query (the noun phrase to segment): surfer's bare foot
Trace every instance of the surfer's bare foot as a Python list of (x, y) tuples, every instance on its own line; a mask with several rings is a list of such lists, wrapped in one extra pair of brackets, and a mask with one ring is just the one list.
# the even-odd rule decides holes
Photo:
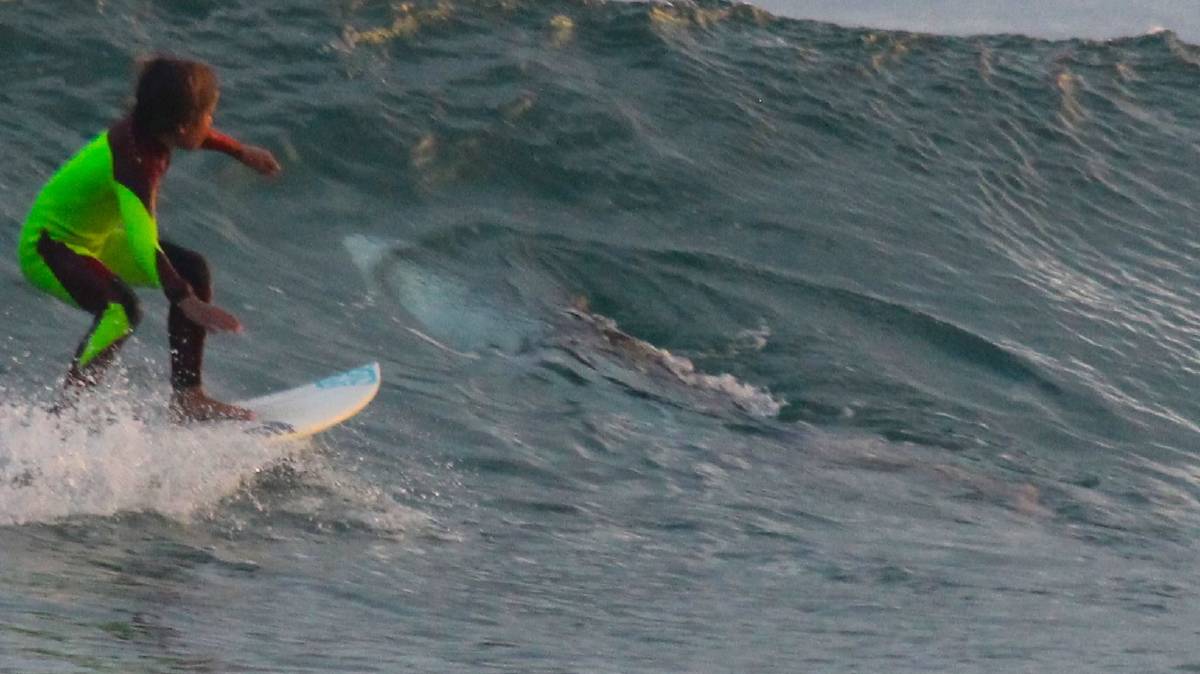
[(170, 408), (173, 415), (179, 421), (243, 420), (250, 420), (254, 418), (253, 412), (247, 409), (218, 401), (210, 397), (199, 387), (175, 391), (172, 396)]

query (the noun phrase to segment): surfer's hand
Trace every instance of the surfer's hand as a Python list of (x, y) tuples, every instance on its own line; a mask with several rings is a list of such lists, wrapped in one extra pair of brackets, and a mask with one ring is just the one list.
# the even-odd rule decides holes
[(278, 174), (281, 170), (281, 166), (274, 156), (271, 152), (263, 148), (255, 146), (245, 146), (242, 150), (240, 157), (240, 161), (247, 166), (264, 175), (272, 176)]
[(242, 332), (242, 327), (238, 319), (228, 312), (213, 304), (205, 302), (194, 296), (189, 296), (179, 302), (177, 306), (187, 318), (208, 330), (216, 332), (233, 332), (238, 333)]

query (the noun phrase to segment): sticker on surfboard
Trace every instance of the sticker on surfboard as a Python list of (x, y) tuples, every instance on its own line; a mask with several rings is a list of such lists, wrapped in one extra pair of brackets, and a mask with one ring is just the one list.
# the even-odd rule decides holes
[(255, 412), (256, 418), (247, 431), (277, 439), (294, 439), (306, 437), (328, 429), (354, 416), (367, 406), (376, 395), (381, 383), (380, 365), (375, 362), (332, 375), (306, 385), (245, 400), (235, 403)]

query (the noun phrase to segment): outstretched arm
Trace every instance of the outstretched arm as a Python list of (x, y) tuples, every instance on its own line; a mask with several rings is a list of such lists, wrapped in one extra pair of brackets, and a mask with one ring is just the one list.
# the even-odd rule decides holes
[(274, 175), (280, 172), (281, 166), (270, 151), (260, 147), (243, 144), (233, 138), (214, 129), (211, 129), (208, 136), (201, 145), (202, 148), (222, 152), (236, 159), (247, 166), (265, 175)]

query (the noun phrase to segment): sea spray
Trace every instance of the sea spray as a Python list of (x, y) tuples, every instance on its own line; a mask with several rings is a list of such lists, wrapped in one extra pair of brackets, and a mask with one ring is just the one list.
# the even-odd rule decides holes
[(296, 451), (298, 446), (272, 442), (244, 433), (237, 425), (211, 424), (176, 425), (126, 398), (108, 398), (102, 401), (88, 400), (76, 407), (56, 414), (37, 404), (10, 401), (0, 407), (0, 525), (46, 522), (77, 515), (108, 515), (128, 511), (153, 511), (176, 519), (187, 519), (210, 508), (264, 468)]

